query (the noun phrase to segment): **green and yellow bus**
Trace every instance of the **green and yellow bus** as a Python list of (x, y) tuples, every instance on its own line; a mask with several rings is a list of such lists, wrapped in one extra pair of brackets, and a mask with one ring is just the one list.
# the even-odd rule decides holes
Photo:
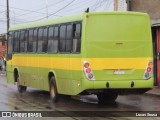
[(151, 36), (150, 23), (148, 15), (144, 13), (128, 12), (95, 12), (91, 13), (85, 13), (81, 15), (77, 15), (61, 18), (28, 23), (14, 26), (9, 29), (8, 45), (7, 77), (7, 82), (12, 83), (17, 83), (19, 92), (26, 91), (27, 86), (43, 90), (50, 91), (51, 99), (56, 102), (59, 94), (71, 95), (86, 94), (96, 94), (99, 101), (112, 101), (116, 100), (117, 96), (123, 94), (132, 94), (134, 93), (139, 94), (145, 92), (153, 87), (153, 65), (152, 42)]

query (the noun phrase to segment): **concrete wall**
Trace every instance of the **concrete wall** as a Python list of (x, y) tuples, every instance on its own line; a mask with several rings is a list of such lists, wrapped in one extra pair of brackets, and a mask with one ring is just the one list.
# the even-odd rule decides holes
[(131, 11), (135, 11), (148, 13), (150, 16), (152, 24), (156, 23), (160, 23), (160, 0), (128, 0), (127, 1), (128, 4), (129, 2), (130, 1), (130, 7)]

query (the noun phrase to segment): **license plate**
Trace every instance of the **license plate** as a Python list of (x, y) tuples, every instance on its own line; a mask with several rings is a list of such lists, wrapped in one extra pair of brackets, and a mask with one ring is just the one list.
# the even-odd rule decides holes
[(114, 73), (115, 74), (119, 75), (124, 74), (125, 74), (125, 71), (123, 70), (115, 70)]

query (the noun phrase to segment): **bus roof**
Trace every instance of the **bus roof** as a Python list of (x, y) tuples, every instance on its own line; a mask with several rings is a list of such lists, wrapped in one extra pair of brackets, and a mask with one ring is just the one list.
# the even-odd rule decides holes
[[(81, 14), (65, 17), (60, 18), (54, 19), (56, 18), (50, 19), (37, 21), (31, 22), (26, 23), (13, 26), (10, 27), (9, 31), (19, 30), (24, 29), (34, 28), (43, 26), (47, 26), (55, 24), (64, 23), (68, 22), (79, 21), (83, 19), (83, 15), (86, 13), (83, 14)], [(147, 14), (146, 13), (130, 12), (119, 12), (115, 11), (117, 12), (93, 12), (87, 13), (87, 14), (90, 15), (106, 14), (107, 16), (107, 14), (109, 15), (113, 14), (111, 15), (119, 15), (117, 14), (122, 15), (122, 14), (131, 15), (142, 15), (147, 16)]]
[(53, 24), (57, 24), (67, 22), (78, 21), (82, 20), (82, 14), (78, 14), (80, 15), (76, 15), (60, 18), (54, 19), (56, 18), (50, 19), (37, 21), (31, 22), (26, 23), (22, 24), (15, 25), (10, 27), (9, 31), (17, 30), (31, 28), (43, 26), (48, 26)]

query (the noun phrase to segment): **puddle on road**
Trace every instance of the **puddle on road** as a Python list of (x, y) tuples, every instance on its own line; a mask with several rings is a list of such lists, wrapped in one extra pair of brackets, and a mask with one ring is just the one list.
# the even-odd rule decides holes
[[(55, 104), (52, 103), (49, 96), (49, 92), (38, 90), (32, 89), (28, 89), (26, 93), (24, 93), (20, 94), (15, 88), (14, 90), (10, 91), (4, 94), (0, 94), (0, 97), (4, 98), (7, 101), (0, 101), (4, 103), (0, 103), (1, 104), (6, 104), (6, 107), (9, 107), (11, 111), (12, 110), (21, 110), (45, 111), (53, 111), (57, 110), (60, 111), (67, 110), (65, 111), (80, 110), (109, 110), (118, 111), (116, 110), (123, 111), (128, 111), (137, 110), (141, 111), (146, 110), (160, 110), (160, 107), (158, 107), (160, 100), (160, 99), (153, 99), (149, 97), (145, 96), (132, 95), (126, 96), (119, 96), (116, 101), (117, 102), (103, 104), (99, 104), (96, 95), (74, 96), (70, 99), (66, 96), (61, 95), (59, 102)], [(150, 106), (149, 105), (150, 103), (154, 103)]]

